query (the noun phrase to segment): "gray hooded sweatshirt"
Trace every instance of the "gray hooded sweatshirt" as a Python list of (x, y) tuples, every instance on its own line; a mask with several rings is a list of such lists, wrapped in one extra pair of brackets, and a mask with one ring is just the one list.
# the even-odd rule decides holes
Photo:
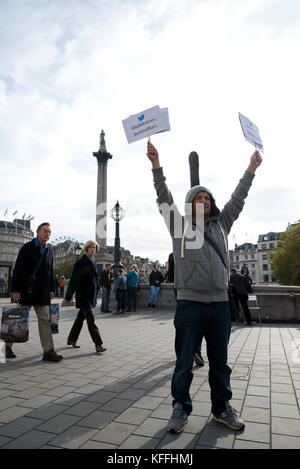
[[(175, 267), (174, 285), (177, 290), (177, 299), (209, 303), (224, 301), (228, 301), (228, 273), (229, 269), (228, 244), (227, 238), (233, 223), (238, 217), (244, 206), (244, 201), (247, 196), (254, 177), (253, 173), (246, 170), (230, 199), (221, 212), (217, 207), (211, 192), (202, 186), (195, 186), (191, 188), (186, 197), (186, 203), (192, 203), (196, 195), (200, 192), (207, 192), (211, 200), (211, 212), (209, 220), (204, 226), (204, 231), (214, 242), (218, 247), (227, 265), (227, 271), (219, 256), (210, 244), (202, 236), (203, 243), (201, 248), (191, 249), (185, 235), (186, 230), (182, 229), (182, 235), (178, 237), (178, 231), (174, 235), (174, 225), (165, 219), (172, 238)], [(157, 201), (158, 205), (166, 204), (173, 207), (176, 221), (180, 219), (183, 227), (185, 222), (174, 203), (172, 195), (165, 183), (166, 179), (161, 168), (153, 169), (154, 186), (158, 196)], [(193, 230), (200, 229), (194, 225)]]

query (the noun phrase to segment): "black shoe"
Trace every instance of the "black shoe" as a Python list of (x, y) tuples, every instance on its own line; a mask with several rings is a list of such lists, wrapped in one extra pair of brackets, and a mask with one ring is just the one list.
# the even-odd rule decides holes
[(151, 308), (155, 308), (157, 306), (154, 304), (152, 304)]
[(96, 353), (102, 352), (106, 351), (106, 347), (105, 349), (102, 345), (98, 346), (100, 345), (96, 346)]
[(147, 309), (151, 309), (152, 308), (152, 304), (150, 302), (147, 307)]
[(195, 363), (199, 366), (201, 367), (204, 366), (205, 363), (203, 358), (201, 354), (196, 352), (195, 355), (194, 360), (195, 358)]
[(74, 348), (79, 348), (81, 347), (75, 344), (77, 343), (69, 340), (67, 341), (67, 345), (70, 345)]
[(63, 360), (63, 356), (57, 354), (54, 350), (51, 350), (47, 352), (44, 352), (42, 361), (43, 360), (44, 361), (59, 362), (62, 358)]
[(9, 347), (6, 343), (5, 351), (5, 355), (7, 359), (17, 358), (16, 357), (16, 356), (12, 350), (11, 347)]

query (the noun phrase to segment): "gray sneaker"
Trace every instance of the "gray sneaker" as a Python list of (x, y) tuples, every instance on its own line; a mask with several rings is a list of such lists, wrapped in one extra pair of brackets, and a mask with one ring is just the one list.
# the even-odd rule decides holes
[(219, 415), (213, 415), (213, 419), (219, 422), (224, 424), (230, 428), (234, 430), (240, 430), (244, 428), (245, 424), (243, 420), (237, 415), (237, 411), (229, 405), (227, 401), (225, 411)]
[(183, 410), (182, 405), (181, 403), (177, 402), (176, 402), (174, 407), (173, 410), (172, 415), (168, 423), (167, 431), (174, 433), (179, 433), (181, 432), (188, 421), (188, 417), (187, 413)]

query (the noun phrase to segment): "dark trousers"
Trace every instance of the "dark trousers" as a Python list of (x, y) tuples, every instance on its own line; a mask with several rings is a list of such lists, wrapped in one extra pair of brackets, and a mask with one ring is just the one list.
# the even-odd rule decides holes
[(247, 323), (250, 324), (251, 324), (251, 315), (248, 306), (248, 295), (246, 294), (239, 294), (237, 295), (242, 307), (245, 318)]
[(127, 290), (125, 289), (120, 289), (118, 288), (116, 292), (117, 306), (117, 311), (124, 310), (126, 306), (127, 294)]
[(128, 308), (129, 310), (133, 309), (133, 311), (136, 311), (137, 295), (137, 287), (127, 287), (128, 303)]
[(184, 300), (177, 300), (177, 306), (174, 321), (174, 325), (176, 330), (175, 343), (175, 350), (177, 359), (172, 380), (172, 387), (173, 405), (177, 402), (181, 403), (185, 411), (190, 414), (192, 410), (192, 400), (189, 392), (193, 377), (192, 371), (195, 353), (200, 347), (203, 336), (205, 337), (207, 348), (207, 355), (209, 363), (209, 375), (208, 375), (211, 392), (212, 413), (217, 415), (223, 412), (226, 407), (226, 402), (232, 398), (232, 394), (230, 384), (230, 378), (231, 370), (227, 363), (227, 352), (231, 328), (231, 316), (228, 302), (220, 302), (208, 304)]
[(98, 345), (102, 345), (102, 340), (98, 329), (95, 323), (94, 316), (90, 308), (85, 310), (80, 309), (78, 313), (69, 335), (68, 340), (76, 343), (80, 334), (83, 324), (84, 320), (86, 319), (89, 332), (92, 339), (96, 346)]

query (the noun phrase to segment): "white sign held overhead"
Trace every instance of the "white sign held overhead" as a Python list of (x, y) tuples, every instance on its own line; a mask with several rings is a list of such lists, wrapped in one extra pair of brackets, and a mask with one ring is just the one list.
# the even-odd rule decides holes
[(170, 130), (170, 125), (169, 121), (168, 108), (160, 108), (159, 106), (155, 106), (136, 114), (132, 115), (122, 121), (124, 129), (127, 139), (128, 143), (131, 143), (158, 133), (168, 131)]
[(263, 151), (263, 146), (260, 135), (259, 136), (259, 131), (256, 125), (249, 119), (245, 116), (240, 113), (239, 114), (239, 118), (243, 132), (245, 139), (252, 144), (257, 148), (262, 151)]

